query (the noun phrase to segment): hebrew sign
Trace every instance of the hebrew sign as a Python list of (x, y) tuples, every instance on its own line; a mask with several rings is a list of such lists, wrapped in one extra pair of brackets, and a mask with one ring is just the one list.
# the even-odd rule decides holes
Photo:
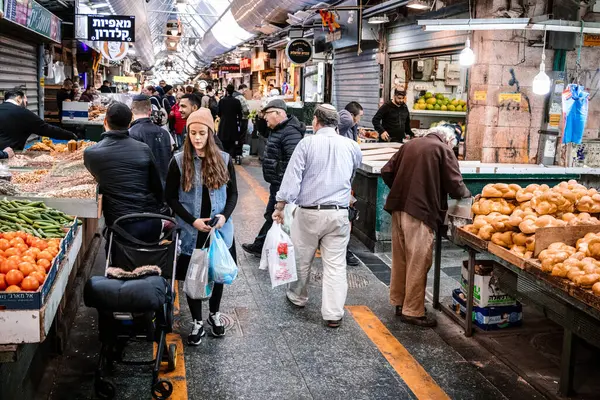
[(135, 17), (133, 16), (105, 15), (87, 15), (88, 25), (87, 40), (94, 41), (121, 42), (135, 42)]

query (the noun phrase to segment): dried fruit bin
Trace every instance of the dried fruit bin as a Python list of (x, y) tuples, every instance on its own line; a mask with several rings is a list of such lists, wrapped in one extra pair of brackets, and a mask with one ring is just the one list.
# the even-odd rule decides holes
[[(13, 295), (20, 295), (20, 299), (13, 299), (19, 304), (34, 304), (34, 298), (39, 301), (40, 307), (28, 308), (14, 308), (0, 310), (0, 344), (40, 343), (46, 338), (66, 289), (69, 278), (74, 267), (82, 244), (82, 230), (75, 225), (71, 228), (74, 229), (72, 243), (63, 256), (62, 262), (52, 266), (51, 271), (55, 275), (51, 280), (49, 274), (47, 280), (42, 289), (34, 293), (17, 293)], [(47, 284), (45, 297), (41, 295)], [(5, 301), (0, 301), (1, 308)]]
[(97, 194), (95, 198), (85, 199), (63, 198), (41, 197), (21, 195), (23, 196), (0, 196), (9, 200), (19, 200), (42, 201), (49, 207), (56, 209), (70, 215), (76, 215), (80, 218), (86, 218), (99, 219), (101, 214), (101, 200), (102, 196)]

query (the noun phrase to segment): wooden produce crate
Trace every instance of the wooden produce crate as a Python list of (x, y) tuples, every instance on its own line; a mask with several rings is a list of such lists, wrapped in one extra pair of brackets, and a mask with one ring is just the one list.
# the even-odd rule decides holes
[(28, 309), (0, 310), (0, 345), (9, 344), (32, 343), (39, 343), (44, 341), (49, 331), (61, 301), (64, 296), (69, 277), (76, 262), (82, 243), (82, 230), (78, 229), (69, 248), (62, 262), (58, 268), (56, 277), (42, 307), (38, 309)]
[(600, 226), (596, 225), (582, 225), (580, 226), (552, 227), (546, 228), (540, 228), (536, 230), (535, 237), (536, 239), (534, 257), (538, 256), (540, 252), (548, 248), (552, 243), (561, 242), (567, 245), (575, 247), (577, 240), (581, 239), (588, 233), (600, 233)]
[(487, 250), (491, 254), (495, 255), (517, 267), (524, 270), (526, 265), (527, 259), (524, 258), (516, 254), (501, 246), (494, 244), (496, 243), (489, 242)]
[(483, 251), (487, 251), (488, 247), (491, 242), (484, 240), (460, 227), (456, 229), (456, 236), (459, 241), (462, 241), (472, 247), (476, 250)]

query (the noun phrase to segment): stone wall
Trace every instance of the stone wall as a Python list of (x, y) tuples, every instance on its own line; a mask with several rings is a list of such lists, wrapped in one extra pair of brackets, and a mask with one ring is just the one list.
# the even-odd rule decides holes
[[(539, 44), (544, 36), (542, 31), (505, 30), (507, 31), (473, 31), (472, 47), (477, 59), (470, 72), (469, 113), (467, 124), (467, 159), (495, 163), (537, 163), (537, 154), (540, 130), (543, 122), (546, 96), (535, 95), (532, 91), (532, 81), (539, 72), (542, 50)], [(600, 63), (600, 48), (584, 48), (582, 52), (582, 68), (593, 72), (584, 75), (590, 82)], [(600, 99), (590, 102), (590, 118), (587, 126), (586, 137), (597, 138), (600, 125)], [(475, 11), (477, 18), (491, 18), (496, 9), (507, 2), (495, 0), (480, 2)], [(519, 84), (522, 97), (521, 104), (500, 103), (498, 94), (517, 91), (516, 85), (509, 84), (512, 78), (511, 69)], [(546, 14), (546, 0), (525, 0), (526, 18)], [(551, 73), (554, 57), (554, 51), (546, 49), (546, 72)], [(569, 51), (567, 58), (568, 71), (574, 69), (578, 51)], [(485, 100), (476, 100), (475, 93), (488, 95)], [(531, 43), (538, 43), (537, 47), (530, 46)], [(582, 79), (581, 84), (588, 83)]]

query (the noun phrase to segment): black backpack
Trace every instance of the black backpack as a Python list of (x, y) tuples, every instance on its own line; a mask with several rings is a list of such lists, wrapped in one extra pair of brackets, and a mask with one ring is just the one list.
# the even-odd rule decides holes
[(216, 96), (207, 96), (209, 97), (208, 106), (209, 110), (210, 110), (212, 115), (214, 119), (218, 116), (218, 103), (215, 97)]

